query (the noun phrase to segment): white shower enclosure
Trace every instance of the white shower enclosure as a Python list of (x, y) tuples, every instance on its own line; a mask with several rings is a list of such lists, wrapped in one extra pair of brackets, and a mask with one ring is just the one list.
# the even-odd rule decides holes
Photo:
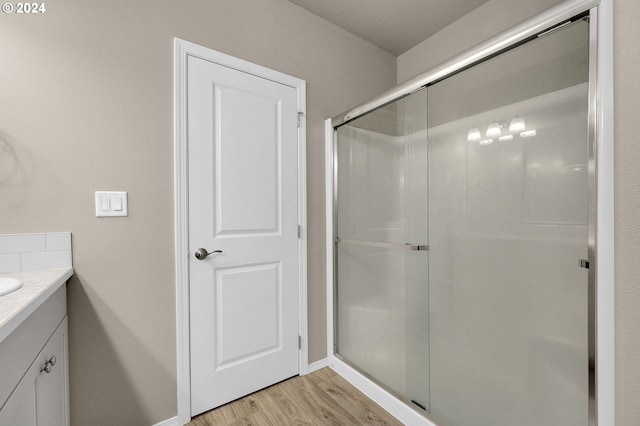
[(333, 121), (333, 356), (437, 424), (451, 426), (585, 426), (594, 421), (594, 312), (593, 245), (596, 166), (590, 103), (593, 98), (590, 15), (587, 10), (497, 52), (354, 116)]

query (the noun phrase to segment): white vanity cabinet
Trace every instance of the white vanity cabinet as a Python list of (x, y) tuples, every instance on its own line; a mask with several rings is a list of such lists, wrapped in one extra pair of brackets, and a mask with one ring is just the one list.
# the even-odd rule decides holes
[(0, 398), (0, 426), (69, 426), (68, 373), (68, 331), (66, 311), (66, 286), (63, 285), (0, 344)]

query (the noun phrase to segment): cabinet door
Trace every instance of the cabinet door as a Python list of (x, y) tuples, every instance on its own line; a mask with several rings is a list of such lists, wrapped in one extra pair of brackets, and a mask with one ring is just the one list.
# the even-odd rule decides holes
[(68, 380), (67, 337), (67, 320), (66, 316), (41, 352), (40, 357), (42, 369), (35, 382), (37, 426), (69, 426)]
[(40, 374), (40, 358), (38, 357), (29, 368), (0, 411), (0, 426), (37, 426), (36, 393), (36, 381)]
[(69, 426), (68, 375), (67, 342), (67, 321), (66, 316), (31, 365), (0, 411), (0, 426)]

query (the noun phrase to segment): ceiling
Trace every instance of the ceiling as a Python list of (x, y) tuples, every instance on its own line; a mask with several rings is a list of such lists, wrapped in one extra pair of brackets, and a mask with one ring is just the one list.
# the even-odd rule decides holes
[(400, 55), (450, 24), (488, 1), (489, 0), (289, 0), (289, 1), (371, 43), (391, 53), (396, 56)]

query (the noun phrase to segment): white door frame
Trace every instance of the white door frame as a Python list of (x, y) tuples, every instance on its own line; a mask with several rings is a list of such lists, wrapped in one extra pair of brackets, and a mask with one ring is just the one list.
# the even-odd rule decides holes
[(196, 57), (295, 88), (297, 92), (297, 100), (299, 115), (298, 141), (298, 223), (301, 229), (298, 248), (299, 258), (299, 331), (301, 338), (301, 348), (299, 352), (299, 371), (302, 376), (308, 372), (307, 281), (306, 167), (306, 81), (179, 39), (175, 37), (174, 42), (174, 189), (175, 231), (176, 316), (177, 374), (177, 396), (178, 422), (183, 425), (191, 420), (190, 347), (190, 311), (189, 300), (188, 181), (187, 128), (187, 56)]

